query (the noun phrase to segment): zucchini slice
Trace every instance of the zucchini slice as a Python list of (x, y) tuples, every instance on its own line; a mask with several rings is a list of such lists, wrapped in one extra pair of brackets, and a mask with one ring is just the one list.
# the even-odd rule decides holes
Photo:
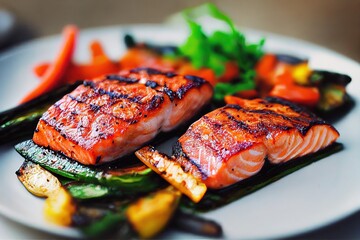
[(89, 166), (83, 165), (73, 160), (68, 158), (60, 153), (51, 150), (37, 145), (31, 140), (27, 140), (16, 145), (15, 147), (16, 151), (26, 159), (38, 164), (51, 172), (67, 178), (88, 183), (93, 183), (111, 187), (115, 187), (118, 189), (128, 193), (133, 193), (148, 192), (158, 188), (162, 184), (159, 177), (150, 169), (143, 165), (137, 166), (132, 166), (124, 168), (113, 169)]

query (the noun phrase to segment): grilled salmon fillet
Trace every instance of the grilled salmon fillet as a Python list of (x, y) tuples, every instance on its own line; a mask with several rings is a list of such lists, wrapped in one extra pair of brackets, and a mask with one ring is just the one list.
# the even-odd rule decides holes
[(191, 125), (185, 134), (179, 138), (173, 149), (174, 160), (181, 164), (185, 172), (190, 172), (195, 176), (202, 179), (208, 188), (219, 189), (230, 185), (254, 175), (260, 171), (267, 159), (273, 164), (279, 164), (304, 155), (315, 152), (333, 143), (340, 136), (336, 129), (311, 113), (289, 102), (274, 98), (245, 100), (239, 105), (229, 105), (210, 112)]
[(39, 122), (33, 136), (33, 141), (38, 145), (48, 147), (84, 164), (91, 165), (112, 161), (133, 151), (152, 139), (161, 131), (170, 131), (191, 118), (202, 107), (210, 100), (213, 91), (211, 85), (201, 78), (188, 75), (183, 76), (168, 72), (163, 72), (149, 68), (139, 68), (127, 71), (123, 71), (118, 74), (106, 76), (89, 81), (84, 81), (84, 83), (58, 101), (45, 112)]

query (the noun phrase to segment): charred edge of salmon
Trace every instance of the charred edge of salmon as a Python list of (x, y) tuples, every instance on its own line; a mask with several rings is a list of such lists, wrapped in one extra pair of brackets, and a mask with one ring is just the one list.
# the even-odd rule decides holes
[[(163, 92), (168, 96), (171, 101), (175, 101), (175, 98), (182, 99), (188, 91), (194, 88), (197, 88), (205, 84), (210, 84), (202, 78), (196, 76), (190, 75), (184, 75), (183, 77), (190, 82), (182, 86), (176, 91), (172, 90), (165, 85), (160, 87), (163, 87)], [(96, 84), (91, 81), (84, 81), (84, 86), (90, 87), (100, 94), (102, 95), (106, 94), (112, 98), (125, 98), (129, 99), (134, 102), (138, 102), (140, 100), (136, 98), (130, 98), (125, 94), (120, 94), (112, 92), (107, 91), (103, 89), (96, 88)], [(166, 78), (171, 78), (178, 75), (172, 72), (162, 72), (156, 69), (148, 68), (138, 68), (130, 70), (130, 73), (138, 73), (145, 72), (149, 75), (162, 75), (168, 77)], [(107, 75), (105, 79), (111, 80), (115, 80), (126, 83), (130, 84), (132, 83), (136, 83), (140, 81), (140, 79), (132, 77), (127, 77), (120, 75), (113, 74), (111, 75)], [(147, 79), (145, 85), (146, 87), (155, 88), (159, 86), (158, 84), (150, 79)]]
[[(245, 121), (240, 121), (238, 120), (232, 115), (228, 112), (224, 110), (227, 108), (232, 108), (236, 109), (240, 111), (249, 112), (255, 112), (253, 111), (244, 109), (237, 105), (227, 105), (222, 109), (220, 110), (222, 114), (226, 115), (229, 121), (236, 125), (236, 127), (240, 128), (246, 131), (251, 134), (255, 135), (255, 137), (257, 137), (262, 134), (263, 134), (263, 130), (266, 129), (266, 126), (262, 124), (258, 124), (256, 128), (251, 128), (247, 123), (246, 125)], [(277, 115), (279, 114), (272, 111), (262, 110), (257, 110), (256, 113), (263, 114), (273, 115)], [(279, 125), (280, 126), (274, 126), (279, 130), (285, 131), (290, 130), (290, 128), (292, 127)], [(281, 117), (284, 117), (280, 115), (279, 115)]]
[[(282, 118), (286, 121), (289, 121), (304, 137), (308, 131), (314, 126), (319, 125), (326, 125), (330, 127), (339, 134), (337, 130), (333, 126), (317, 116), (306, 108), (300, 106), (286, 100), (280, 98), (270, 97), (266, 97), (262, 102), (265, 106), (268, 104), (278, 104), (283, 105), (289, 107), (293, 111), (299, 114), (301, 116), (295, 117), (286, 116), (276, 112), (270, 109), (247, 109), (240, 106), (232, 104), (227, 105), (222, 109), (231, 108), (246, 112), (267, 115), (271, 115)], [(238, 125), (245, 130), (251, 129), (243, 122)], [(283, 126), (276, 126), (281, 130), (289, 130), (289, 127)]]
[(203, 173), (201, 166), (189, 158), (189, 157), (183, 150), (181, 145), (179, 141), (176, 141), (172, 149), (173, 155), (181, 165), (185, 172), (189, 172), (197, 178), (200, 179), (205, 180), (208, 176), (204, 171)]
[[(149, 102), (146, 102), (147, 106), (146, 105), (146, 110), (151, 111), (157, 109), (164, 101), (164, 97), (160, 95), (154, 95)], [(129, 98), (128, 95), (124, 94), (119, 94), (119, 96), (118, 97), (124, 100), (127, 100), (133, 103), (138, 104), (143, 104), (141, 103), (140, 103), (138, 98)], [(86, 100), (85, 102), (84, 99), (82, 99), (75, 97), (68, 93), (68, 97), (72, 100), (77, 102), (78, 103), (86, 104)], [(94, 112), (100, 111), (103, 106), (101, 106), (94, 104), (90, 104), (90, 109)], [(133, 120), (135, 119), (126, 119), (120, 118), (112, 114), (111, 114), (114, 118), (123, 120), (124, 121), (128, 122), (131, 124), (137, 123), (138, 122)], [(54, 107), (60, 107), (56, 104), (54, 104)], [(105, 106), (112, 105), (111, 101), (110, 103)], [(105, 94), (110, 93), (108, 92), (101, 92)], [(115, 95), (111, 93), (110, 99), (111, 97)], [(105, 111), (104, 114), (106, 114)]]
[[(184, 75), (184, 79), (191, 81), (191, 82), (183, 86), (182, 86), (175, 92), (170, 89), (165, 85), (164, 88), (164, 92), (167, 94), (171, 101), (172, 101), (177, 97), (178, 99), (182, 99), (186, 93), (187, 92), (191, 89), (195, 87), (199, 87), (204, 84), (209, 84), (207, 81), (200, 77), (192, 75)], [(168, 78), (172, 78), (178, 75), (173, 72), (163, 72), (159, 70), (151, 68), (147, 68), (143, 67), (141, 68), (137, 68), (130, 70), (130, 73), (138, 73), (145, 72), (149, 75), (162, 75)], [(148, 79), (145, 85), (146, 86), (151, 86), (151, 81), (153, 84), (154, 82)], [(157, 87), (157, 83), (156, 86), (152, 86), (152, 88)], [(148, 85), (149, 80), (150, 82)]]
[(106, 75), (106, 79), (109, 80), (115, 80), (120, 82), (131, 83), (135, 83), (139, 81), (139, 79), (127, 77), (122, 76), (114, 74), (109, 74), (111, 75)]
[[(139, 103), (139, 98), (135, 97), (131, 98), (128, 94), (117, 93), (115, 92), (107, 91), (101, 88), (98, 88), (94, 82), (90, 81), (84, 81), (83, 85), (86, 87), (89, 87), (94, 90), (95, 93), (101, 95), (108, 95), (110, 99), (126, 99), (130, 101), (135, 103)], [(80, 102), (84, 100), (72, 96), (73, 99)], [(70, 95), (71, 97), (71, 94), (67, 94)]]
[[(139, 98), (138, 97), (134, 97), (130, 98), (128, 94), (120, 94), (103, 90), (104, 89), (96, 88), (95, 84), (91, 82), (87, 82), (84, 86), (90, 86), (91, 89), (93, 89), (95, 94), (103, 95), (105, 94), (109, 96), (110, 100), (109, 104), (103, 105), (106, 106), (114, 104), (111, 100), (121, 99), (132, 102), (132, 103), (141, 105), (146, 104), (146, 110), (151, 111), (156, 109), (164, 102), (164, 98), (163, 96), (158, 94), (153, 96), (150, 101), (149, 101), (145, 103), (141, 103)], [(78, 97), (72, 96), (71, 94), (67, 94), (70, 99), (79, 103), (84, 103), (85, 105), (86, 100)], [(95, 112), (99, 111), (104, 106), (99, 106), (95, 104), (90, 104), (90, 109), (94, 111)], [(131, 124), (137, 123), (138, 122), (133, 119), (123, 119), (121, 118), (121, 120), (125, 121)], [(116, 117), (115, 115), (111, 114), (114, 118), (120, 119), (120, 118)], [(108, 114), (106, 113), (104, 112), (104, 114)]]
[(137, 68), (132, 69), (131, 68), (130, 73), (136, 73), (145, 72), (150, 75), (165, 75), (165, 76), (167, 75), (163, 72), (157, 69), (145, 67), (139, 67)]
[(189, 197), (192, 201), (196, 203), (200, 201), (205, 194), (207, 190), (206, 185), (199, 179), (195, 177), (192, 173), (186, 172), (178, 162), (173, 158), (168, 157), (168, 156), (157, 151), (151, 146), (146, 146), (135, 152), (135, 154), (141, 161), (167, 181), (172, 185), (178, 189), (184, 194)]
[[(209, 117), (205, 115), (205, 116), (202, 117), (202, 120), (210, 126), (213, 130), (215, 135), (217, 134), (220, 135), (222, 134), (218, 132), (222, 129), (221, 128), (223, 123), (221, 122), (216, 121), (216, 120)], [(238, 153), (242, 151), (247, 149), (253, 145), (253, 143), (249, 142), (242, 142), (237, 144), (231, 149), (225, 149), (227, 150), (234, 153)], [(231, 123), (235, 123), (238, 128), (238, 124), (243, 124), (242, 122), (240, 123), (237, 121), (233, 121), (235, 120), (233, 116), (229, 114), (228, 119), (234, 122)], [(205, 140), (200, 136), (199, 135), (199, 140), (203, 142), (203, 144), (207, 144), (209, 142)], [(218, 155), (219, 156), (221, 156), (218, 149), (214, 149), (214, 147), (209, 146), (207, 146), (215, 151)], [(230, 123), (225, 123), (228, 124), (232, 124)], [(192, 129), (188, 130), (191, 131), (191, 130)]]

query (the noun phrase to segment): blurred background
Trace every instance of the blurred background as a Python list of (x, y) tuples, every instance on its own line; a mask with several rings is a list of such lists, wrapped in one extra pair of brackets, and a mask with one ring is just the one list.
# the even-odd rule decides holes
[[(232, 17), (239, 27), (245, 27), (272, 32), (306, 40), (329, 48), (360, 62), (360, 0), (303, 0), (299, 1), (277, 0), (221, 0), (213, 2)], [(200, 0), (148, 0), (130, 0), (126, 1), (120, 0), (26, 0), (0, 0), (0, 10), (8, 10), (15, 18), (0, 16), (0, 27), (9, 22), (17, 23), (14, 25), (10, 24), (13, 31), (11, 35), (0, 32), (0, 51), (26, 40), (59, 33), (64, 25), (68, 23), (77, 24), (80, 28), (84, 28), (133, 23), (161, 23), (170, 15), (188, 7), (195, 6), (205, 2)]]

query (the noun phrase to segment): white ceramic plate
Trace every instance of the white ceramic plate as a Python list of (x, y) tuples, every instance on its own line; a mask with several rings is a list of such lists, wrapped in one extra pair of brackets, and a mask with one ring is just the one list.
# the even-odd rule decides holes
[[(339, 141), (346, 145), (344, 150), (327, 158), (310, 165), (262, 189), (220, 209), (204, 214), (209, 218), (214, 219), (222, 225), (226, 237), (233, 238), (263, 238), (284, 237), (306, 232), (329, 224), (360, 210), (360, 163), (359, 159), (360, 133), (359, 121), (360, 117), (360, 107), (357, 105), (349, 114), (335, 125), (341, 134)], [(43, 200), (33, 196), (26, 191), (16, 177), (15, 172), (21, 164), (23, 160), (10, 145), (0, 147), (0, 213), (15, 221), (33, 228), (59, 235), (71, 237), (77, 237), (81, 235), (75, 229), (58, 227), (47, 223), (43, 218), (42, 212)], [(15, 106), (22, 96), (37, 84), (38, 79), (32, 74), (32, 68), (34, 64), (46, 60), (51, 60), (58, 50), (60, 41), (59, 35), (30, 42), (0, 55), (0, 111)], [(360, 100), (360, 68), (359, 64), (343, 56), (318, 46), (297, 40), (271, 34), (252, 31), (246, 31), (249, 39), (259, 39), (262, 35), (267, 37), (266, 49), (273, 52), (291, 54), (308, 57), (312, 67), (345, 73), (354, 79), (347, 89), (358, 104)], [(161, 44), (168, 43), (181, 43), (186, 35), (182, 28), (153, 25), (137, 25), (135, 26), (110, 27), (82, 31), (76, 52), (76, 60), (81, 61), (89, 60), (88, 44), (91, 39), (99, 39), (103, 44), (106, 50), (113, 59), (119, 58), (124, 51), (122, 38), (124, 33), (129, 32), (135, 35), (139, 39)], [(176, 232), (168, 232), (165, 237), (186, 237), (186, 235)]]

